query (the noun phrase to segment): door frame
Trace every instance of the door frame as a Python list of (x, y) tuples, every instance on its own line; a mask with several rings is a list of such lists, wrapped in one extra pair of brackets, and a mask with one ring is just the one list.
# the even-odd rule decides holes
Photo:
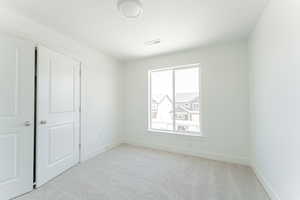
[(41, 46), (45, 47), (60, 54), (70, 58), (78, 62), (79, 64), (79, 139), (78, 137), (79, 143), (79, 157), (77, 165), (83, 162), (84, 160), (84, 149), (83, 142), (84, 138), (83, 133), (85, 132), (84, 129), (84, 124), (85, 114), (84, 116), (85, 106), (82, 105), (85, 103), (85, 96), (83, 95), (86, 91), (83, 86), (85, 81), (83, 75), (83, 64), (81, 61), (67, 53), (65, 53), (55, 48), (48, 47), (48, 46), (41, 43), (35, 43), (35, 73), (34, 80), (35, 78), (34, 89), (34, 95), (35, 100), (34, 105), (34, 151), (33, 178), (33, 188), (36, 189), (36, 185), (37, 163), (37, 151), (38, 147), (37, 140), (37, 127), (38, 123), (37, 119), (38, 109), (38, 56), (39, 50), (38, 52), (38, 47)]

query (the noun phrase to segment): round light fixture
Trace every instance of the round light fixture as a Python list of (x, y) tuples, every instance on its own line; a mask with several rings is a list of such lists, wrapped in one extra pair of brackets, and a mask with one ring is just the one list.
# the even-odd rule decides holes
[(139, 17), (142, 13), (143, 11), (142, 4), (140, 0), (118, 0), (118, 8), (121, 13), (127, 18), (135, 18)]

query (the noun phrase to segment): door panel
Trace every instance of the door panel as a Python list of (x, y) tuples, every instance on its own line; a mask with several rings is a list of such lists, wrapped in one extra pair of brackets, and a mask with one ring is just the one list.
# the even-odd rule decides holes
[(1, 162), (2, 168), (1, 166), (0, 177), (0, 183), (3, 183), (16, 179), (17, 175), (16, 171), (17, 167), (17, 163), (18, 157), (17, 159), (18, 144), (17, 140), (18, 136), (18, 132), (14, 132), (10, 133), (2, 133), (0, 136), (0, 157), (7, 162)]
[(80, 63), (68, 57), (48, 49), (42, 46), (39, 46), (38, 51), (38, 96), (37, 123), (37, 186), (40, 186), (76, 164), (79, 162), (79, 120), (80, 92)]
[[(68, 124), (54, 126), (48, 130), (50, 131), (49, 135), (50, 149), (49, 147), (50, 157), (49, 164), (52, 165), (62, 161), (68, 159), (72, 156), (73, 156), (73, 144), (75, 132), (74, 134), (73, 122)], [(64, 143), (66, 142), (64, 141), (68, 141), (68, 140), (73, 142)]]
[(51, 94), (50, 99), (51, 112), (54, 113), (73, 112), (74, 110), (74, 91), (75, 87), (74, 85), (75, 81), (74, 74), (74, 63), (70, 62), (63, 57), (58, 57), (50, 62), (50, 93)]
[(34, 46), (31, 42), (0, 34), (0, 41), (0, 114), (0, 200), (9, 199), (27, 192), (33, 190), (33, 136), (34, 132), (33, 128), (34, 112)]
[(0, 78), (1, 82), (0, 89), (1, 94), (0, 105), (0, 116), (5, 117), (16, 117), (18, 105), (18, 76), (19, 64), (18, 66), (19, 58), (19, 49), (18, 47), (8, 48), (8, 50), (4, 49), (6, 47), (2, 46), (1, 49), (1, 57), (7, 59), (0, 59)]

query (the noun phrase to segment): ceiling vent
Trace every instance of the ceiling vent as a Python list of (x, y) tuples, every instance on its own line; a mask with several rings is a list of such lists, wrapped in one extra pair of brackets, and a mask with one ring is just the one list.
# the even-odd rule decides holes
[(154, 40), (153, 40), (145, 42), (145, 45), (149, 46), (156, 45), (161, 43), (161, 40), (160, 39), (156, 39)]

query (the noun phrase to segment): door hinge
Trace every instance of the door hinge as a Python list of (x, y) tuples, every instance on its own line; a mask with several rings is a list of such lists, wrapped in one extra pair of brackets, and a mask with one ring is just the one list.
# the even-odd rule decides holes
[(79, 144), (79, 149), (81, 149), (81, 144)]

